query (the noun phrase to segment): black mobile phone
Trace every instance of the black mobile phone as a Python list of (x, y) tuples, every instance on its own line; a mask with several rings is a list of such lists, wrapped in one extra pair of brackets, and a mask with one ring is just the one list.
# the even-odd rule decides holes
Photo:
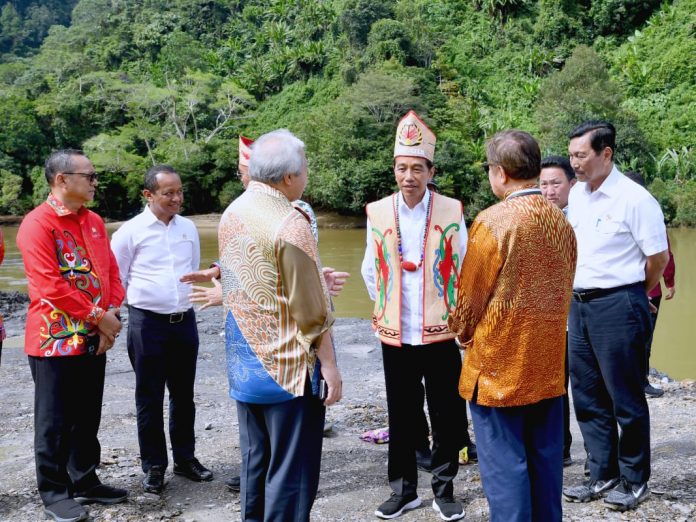
[(96, 335), (88, 335), (86, 338), (86, 342), (87, 354), (92, 356), (96, 355), (99, 347), (100, 337), (97, 333)]
[(328, 386), (326, 382), (322, 377), (319, 381), (319, 389), (318, 398), (323, 401), (327, 398), (328, 394)]

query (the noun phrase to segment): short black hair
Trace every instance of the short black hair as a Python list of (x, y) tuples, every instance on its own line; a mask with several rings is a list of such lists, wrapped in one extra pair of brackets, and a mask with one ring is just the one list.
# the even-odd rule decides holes
[(533, 179), (539, 177), (540, 169), (541, 153), (538, 143), (530, 133), (516, 129), (512, 129), (497, 133), (485, 143), (487, 163), (500, 165), (508, 176), (516, 180)]
[(628, 171), (624, 173), (624, 175), (636, 183), (645, 188), (646, 188), (646, 185), (645, 180), (642, 174), (636, 171)]
[(174, 174), (179, 175), (176, 171), (172, 166), (165, 164), (159, 164), (149, 168), (144, 177), (144, 188), (148, 190), (153, 193), (155, 193), (159, 187), (156, 176), (160, 173), (170, 174)]
[(72, 156), (86, 156), (82, 150), (74, 149), (61, 149), (52, 152), (45, 161), (44, 168), (45, 177), (50, 187), (53, 186), (56, 174), (62, 172), (70, 172), (72, 169)]
[[(413, 156), (401, 155), (399, 156), (414, 157), (419, 158), (425, 160), (427, 167), (428, 170), (432, 169), (434, 165), (432, 161), (427, 158), (420, 156)], [(393, 162), (392, 168), (396, 167), (396, 157), (394, 157)]]
[(590, 138), (590, 143), (593, 150), (598, 154), (608, 147), (612, 152), (612, 158), (616, 149), (616, 130), (612, 123), (602, 120), (589, 120), (584, 122), (575, 128), (569, 133), (568, 138), (571, 139), (582, 137), (589, 132), (593, 132)]
[(577, 177), (567, 157), (561, 156), (549, 156), (542, 159), (540, 165), (542, 170), (545, 168), (559, 168), (563, 170), (568, 180), (571, 181)]

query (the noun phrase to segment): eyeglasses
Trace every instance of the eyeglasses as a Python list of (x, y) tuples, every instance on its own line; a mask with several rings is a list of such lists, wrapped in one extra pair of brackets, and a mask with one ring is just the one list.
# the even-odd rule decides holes
[(62, 174), (67, 175), (78, 175), (88, 179), (89, 182), (92, 183), (98, 181), (99, 174), (95, 172), (88, 173), (78, 172), (62, 172)]

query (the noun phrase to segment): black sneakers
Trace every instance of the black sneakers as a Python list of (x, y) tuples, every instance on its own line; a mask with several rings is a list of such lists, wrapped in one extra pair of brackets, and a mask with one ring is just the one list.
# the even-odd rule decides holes
[(456, 501), (451, 497), (437, 497), (433, 500), (432, 507), (436, 513), (438, 513), (441, 519), (447, 521), (452, 521), (462, 519), (465, 514), (464, 510), (460, 502)]
[(142, 482), (143, 488), (145, 492), (157, 494), (161, 493), (165, 486), (164, 482), (165, 466), (153, 465), (147, 472)]
[(182, 475), (191, 480), (200, 482), (201, 481), (211, 481), (213, 478), (213, 472), (204, 467), (195, 457), (187, 461), (179, 462), (174, 464), (173, 472), (178, 475)]
[(124, 489), (114, 487), (103, 484), (100, 484), (84, 492), (75, 493), (74, 500), (81, 505), (93, 503), (108, 504), (106, 505), (120, 503), (126, 501), (129, 493)]
[(45, 507), (44, 512), (56, 522), (76, 522), (88, 520), (89, 515), (86, 509), (79, 504), (73, 499), (67, 498), (69, 499), (64, 499)]
[(591, 480), (581, 485), (563, 488), (563, 496), (566, 501), (573, 502), (578, 502), (582, 503), (597, 499), (603, 496), (618, 484), (619, 479), (617, 478), (606, 480)]
[(402, 496), (392, 493), (389, 499), (379, 506), (375, 513), (376, 516), (383, 519), (392, 519), (398, 517), (405, 511), (413, 509), (421, 505), (421, 499), (415, 494), (407, 496)]
[(647, 483), (637, 484), (632, 484), (622, 478), (620, 484), (611, 491), (604, 500), (604, 503), (610, 508), (621, 512), (633, 509), (640, 503), (647, 499), (650, 493)]

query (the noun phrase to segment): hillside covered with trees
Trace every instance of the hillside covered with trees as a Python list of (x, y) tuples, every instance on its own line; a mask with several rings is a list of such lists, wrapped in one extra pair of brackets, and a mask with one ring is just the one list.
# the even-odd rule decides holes
[(316, 207), (348, 214), (362, 212), (365, 203), (392, 190), (391, 158), (396, 121), (411, 107), (424, 117), (438, 136), (436, 163), (441, 191), (463, 200), (470, 217), (493, 200), (482, 170), (485, 139), (502, 128), (517, 127), (534, 133), (546, 153), (566, 153), (568, 131), (579, 121), (596, 116), (614, 121), (619, 131), (617, 158), (620, 166), (645, 173), (671, 224), (696, 226), (696, 0), (116, 0), (8, 0), (0, 10), (0, 212), (21, 214), (44, 198), (47, 190), (40, 164), (49, 151), (58, 147), (83, 147), (101, 174), (97, 207), (105, 215), (117, 219), (135, 214), (139, 207), (143, 171), (156, 162), (172, 163), (182, 175), (187, 195), (187, 214), (220, 211), (243, 189), (236, 176), (238, 134), (254, 137), (274, 128), (288, 127), (307, 143), (311, 181), (305, 195)]

